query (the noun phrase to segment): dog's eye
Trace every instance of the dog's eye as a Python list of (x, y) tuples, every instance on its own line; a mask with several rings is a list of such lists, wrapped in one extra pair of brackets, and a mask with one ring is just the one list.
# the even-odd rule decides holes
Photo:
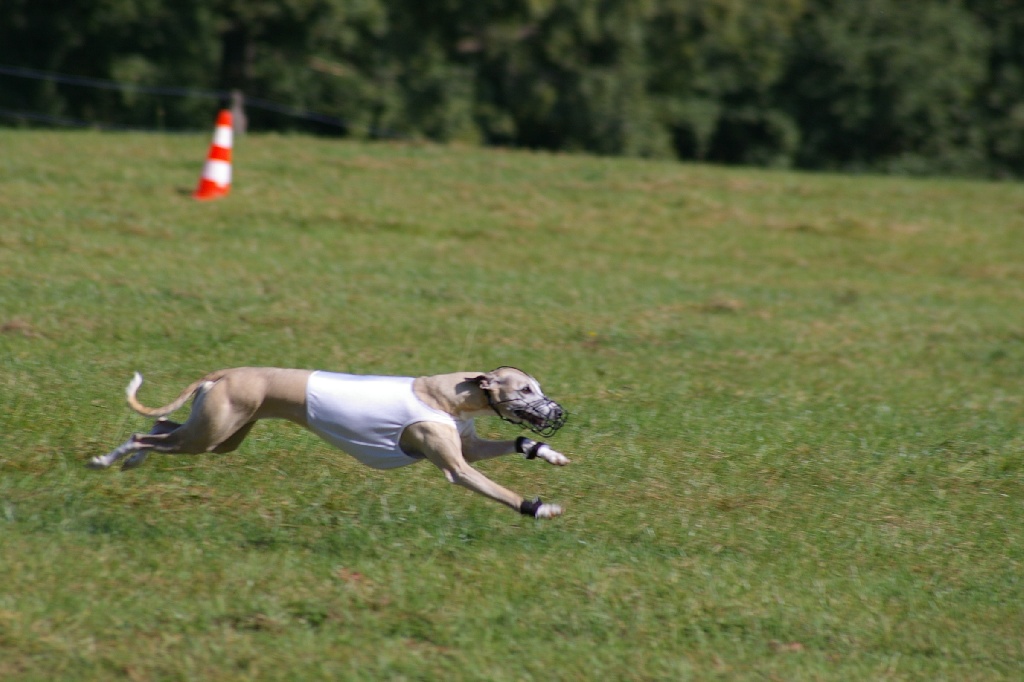
[(522, 393), (529, 395), (533, 393), (532, 387), (528, 386), (527, 386), (522, 389)]

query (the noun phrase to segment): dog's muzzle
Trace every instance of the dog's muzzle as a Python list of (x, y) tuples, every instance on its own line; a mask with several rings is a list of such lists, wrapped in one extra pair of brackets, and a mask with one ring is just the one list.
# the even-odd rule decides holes
[(525, 426), (535, 433), (547, 437), (551, 436), (567, 422), (568, 414), (558, 403), (546, 397), (531, 401), (520, 398), (516, 398), (503, 401), (494, 401), (488, 392), (488, 400), (495, 413), (504, 420), (521, 426)]

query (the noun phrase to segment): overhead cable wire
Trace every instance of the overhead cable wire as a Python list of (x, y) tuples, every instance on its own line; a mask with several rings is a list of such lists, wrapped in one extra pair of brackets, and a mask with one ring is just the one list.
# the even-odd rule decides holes
[[(231, 91), (201, 89), (197, 88), (176, 86), (152, 86), (114, 81), (106, 79), (55, 73), (36, 69), (0, 64), (0, 74), (10, 76), (42, 80), (68, 85), (116, 91), (167, 96), (228, 100), (231, 96)], [(259, 109), (344, 129), (351, 129), (351, 124), (342, 118), (311, 111), (298, 107), (278, 103), (260, 98), (246, 96), (244, 100), (246, 108)], [(16, 117), (62, 124), (66, 120), (68, 125), (88, 127), (94, 124), (27, 112), (17, 112)], [(96, 127), (105, 127), (113, 129), (122, 129), (126, 127), (115, 124), (95, 124)], [(389, 137), (393, 136), (370, 129), (371, 134), (381, 137)], [(3, 110), (4, 114), (10, 116), (15, 114), (10, 110)]]

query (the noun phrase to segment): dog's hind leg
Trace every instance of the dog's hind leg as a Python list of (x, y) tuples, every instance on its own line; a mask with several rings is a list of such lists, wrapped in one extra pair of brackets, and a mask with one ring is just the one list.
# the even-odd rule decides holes
[(247, 436), (256, 422), (252, 421), (244, 425), (228, 438), (212, 450), (217, 454), (223, 454), (235, 451)]
[(151, 435), (156, 435), (169, 433), (175, 430), (181, 426), (181, 424), (164, 418), (161, 418), (156, 420), (149, 433)]
[(141, 450), (145, 450), (146, 446), (142, 446), (136, 441), (136, 437), (141, 434), (134, 434), (129, 440), (106, 455), (98, 456), (93, 457), (86, 465), (88, 468), (97, 469), (104, 469), (109, 467), (124, 457), (129, 455), (136, 454)]
[(124, 470), (128, 470), (136, 467), (144, 463), (146, 459), (152, 450), (151, 448), (144, 448), (137, 451), (133, 454), (122, 464), (121, 469)]
[[(250, 400), (236, 400), (232, 394), (229, 377), (215, 383), (209, 382), (197, 391), (189, 417), (183, 424), (177, 425), (173, 422), (157, 422), (151, 434), (138, 434), (133, 437), (137, 450), (149, 450), (168, 455), (195, 455), (209, 452), (222, 453), (236, 449), (249, 432), (255, 422), (254, 418), (259, 404)], [(147, 455), (139, 454), (139, 464)]]
[[(148, 455), (151, 448), (139, 441), (144, 434), (135, 433), (128, 441), (106, 455), (94, 457), (87, 463), (88, 468), (98, 469), (107, 468), (123, 458), (130, 455), (129, 459), (122, 465), (122, 469), (127, 469), (135, 467), (143, 463)], [(161, 418), (155, 422), (148, 435), (161, 435), (168, 434), (179, 428), (182, 424)]]
[(107, 468), (122, 458), (131, 455), (122, 468), (131, 468), (142, 463), (152, 451), (172, 455), (188, 454), (192, 455), (210, 452), (228, 452), (237, 448), (248, 433), (256, 419), (261, 397), (242, 394), (238, 391), (232, 391), (232, 378), (228, 375), (215, 382), (208, 381), (195, 391), (191, 412), (183, 424), (163, 419), (158, 419), (149, 433), (136, 433), (125, 443), (106, 455), (95, 457), (87, 464), (92, 468)]

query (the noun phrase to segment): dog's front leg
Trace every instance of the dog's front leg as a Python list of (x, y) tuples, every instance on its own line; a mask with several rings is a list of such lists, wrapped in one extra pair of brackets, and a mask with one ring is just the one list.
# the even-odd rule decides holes
[(515, 440), (515, 448), (518, 453), (524, 454), (527, 459), (539, 458), (553, 465), (563, 466), (572, 462), (567, 457), (550, 447), (547, 443), (535, 441), (521, 436)]
[(559, 505), (542, 503), (539, 499), (528, 500), (492, 481), (469, 465), (463, 455), (458, 432), (450, 426), (422, 421), (407, 428), (401, 442), (405, 449), (421, 453), (444, 473), (448, 481), (466, 488), (491, 499), (506, 505), (523, 514), (537, 518), (551, 518), (561, 515), (562, 509)]
[(520, 437), (514, 440), (503, 440), (495, 441), (480, 438), (475, 431), (475, 427), (471, 424), (461, 436), (463, 454), (467, 462), (472, 463), (501, 456), (518, 453), (524, 455), (528, 459), (539, 458), (551, 464), (561, 466), (569, 464), (571, 460), (552, 448), (546, 443), (534, 441), (525, 437)]

